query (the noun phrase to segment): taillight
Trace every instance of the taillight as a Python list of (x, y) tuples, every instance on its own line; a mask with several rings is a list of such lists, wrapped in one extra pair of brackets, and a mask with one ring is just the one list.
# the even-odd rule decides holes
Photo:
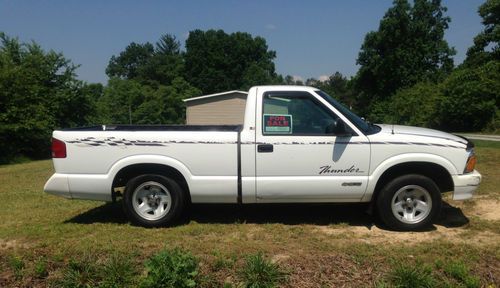
[(469, 157), (466, 164), (465, 173), (469, 173), (473, 171), (475, 167), (477, 160), (476, 155), (472, 153)]
[(52, 144), (51, 148), (52, 152), (52, 158), (66, 158), (66, 146), (64, 142), (55, 138), (52, 138)]

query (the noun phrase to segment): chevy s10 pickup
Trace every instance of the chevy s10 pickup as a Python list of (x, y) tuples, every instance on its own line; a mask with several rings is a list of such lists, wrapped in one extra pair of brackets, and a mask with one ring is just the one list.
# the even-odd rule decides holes
[(440, 210), (442, 193), (451, 191), (455, 200), (470, 199), (480, 183), (482, 177), (475, 169), (476, 158), (473, 143), (462, 137), (430, 129), (404, 126), (370, 124), (325, 93), (313, 87), (295, 86), (258, 86), (250, 89), (247, 98), (243, 126), (172, 126), (106, 125), (53, 131), (52, 153), (55, 172), (45, 185), (45, 192), (69, 198), (110, 201), (123, 196), (124, 211), (133, 223), (148, 227), (172, 225), (189, 203), (275, 203), (362, 202), (371, 203), (380, 218), (389, 228), (399, 230), (418, 230), (432, 224)]

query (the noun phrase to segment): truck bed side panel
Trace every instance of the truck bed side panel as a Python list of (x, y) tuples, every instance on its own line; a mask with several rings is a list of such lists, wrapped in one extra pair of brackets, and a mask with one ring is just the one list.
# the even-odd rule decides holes
[[(188, 183), (193, 202), (236, 202), (237, 196), (237, 132), (192, 131), (55, 131), (53, 137), (66, 142), (67, 158), (59, 159), (53, 159), (56, 173), (67, 175), (72, 198), (91, 199), (85, 194), (104, 194), (101, 198), (94, 196), (90, 198), (97, 200), (106, 200), (111, 190), (111, 184), (114, 176), (123, 165), (146, 163), (162, 163), (174, 162), (186, 168), (182, 171)], [(88, 184), (94, 177), (97, 181), (91, 190)]]

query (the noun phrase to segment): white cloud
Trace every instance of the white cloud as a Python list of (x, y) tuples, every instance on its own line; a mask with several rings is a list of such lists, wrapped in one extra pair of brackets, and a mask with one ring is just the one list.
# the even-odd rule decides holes
[(292, 76), (292, 77), (294, 81), (300, 81), (304, 82), (304, 80), (301, 76), (295, 75)]
[(329, 76), (327, 75), (320, 75), (318, 78), (319, 81), (324, 82), (328, 80), (329, 78)]
[(264, 27), (269, 30), (274, 30), (278, 28), (273, 24), (268, 24)]

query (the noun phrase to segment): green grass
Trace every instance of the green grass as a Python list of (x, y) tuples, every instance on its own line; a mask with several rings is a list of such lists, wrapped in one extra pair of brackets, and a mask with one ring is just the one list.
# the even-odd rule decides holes
[[(43, 193), (43, 185), (53, 172), (51, 161), (40, 161), (0, 166), (0, 287), (68, 287), (89, 286), (112, 287), (136, 287), (152, 268), (145, 264), (161, 251), (178, 249), (192, 255), (198, 266), (195, 281), (198, 287), (241, 287), (250, 282), (244, 274), (260, 275), (260, 283), (268, 283), (265, 275), (271, 267), (288, 272), (285, 282), (272, 282), (285, 287), (332, 286), (394, 286), (396, 279), (431, 281), (444, 285), (468, 287), (500, 285), (500, 224), (498, 220), (484, 219), (476, 210), (480, 208), (479, 201), (500, 200), (500, 148), (498, 144), (485, 141), (475, 141), (478, 158), (478, 170), (485, 176), (475, 198), (467, 202), (449, 202), (460, 209), (451, 210), (460, 220), (459, 225), (439, 224), (436, 230), (418, 233), (399, 233), (379, 230), (372, 218), (364, 213), (364, 207), (344, 205), (250, 206), (195, 206), (186, 224), (171, 228), (147, 229), (130, 225), (122, 212), (120, 203), (106, 203), (63, 199)], [(415, 272), (399, 263), (423, 263)], [(424, 267), (433, 267), (432, 274), (428, 275)], [(454, 264), (438, 266), (437, 262)], [(273, 280), (282, 277), (270, 276)]]
[(495, 141), (477, 140), (472, 140), (475, 146), (475, 147), (480, 148), (492, 148), (499, 149), (500, 147), (500, 141)]
[(279, 283), (286, 281), (286, 273), (280, 269), (278, 265), (265, 258), (260, 252), (256, 254), (247, 256), (245, 264), (240, 273), (240, 276), (243, 281), (243, 287), (248, 288), (266, 288), (277, 287)]

